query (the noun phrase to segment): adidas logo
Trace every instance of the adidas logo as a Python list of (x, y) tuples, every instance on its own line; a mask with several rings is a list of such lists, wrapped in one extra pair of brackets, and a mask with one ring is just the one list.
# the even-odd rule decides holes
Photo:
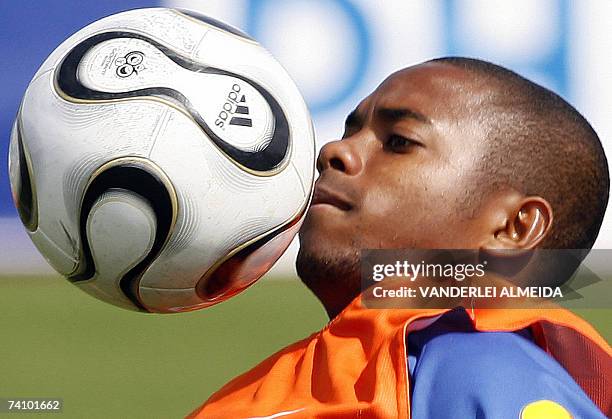
[(235, 126), (252, 127), (252, 120), (249, 116), (249, 108), (246, 104), (246, 96), (242, 94), (240, 85), (235, 83), (232, 87), (226, 98), (221, 110), (217, 116), (214, 124), (224, 130), (226, 124)]
[(234, 114), (246, 115), (243, 117), (236, 116), (232, 117), (229, 123), (231, 125), (247, 126), (250, 127), (252, 126), (252, 119), (245, 117), (249, 115), (249, 109), (246, 105), (246, 101), (244, 93), (239, 102), (243, 105), (237, 105)]

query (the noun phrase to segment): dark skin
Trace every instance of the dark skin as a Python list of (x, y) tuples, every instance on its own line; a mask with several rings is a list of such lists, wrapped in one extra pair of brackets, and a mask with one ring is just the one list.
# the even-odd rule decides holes
[(334, 317), (360, 293), (359, 259), (360, 249), (377, 248), (444, 248), (483, 249), (493, 252), (497, 249), (533, 249), (545, 238), (553, 221), (553, 210), (543, 197), (530, 196), (511, 188), (501, 188), (485, 197), (475, 199), (479, 160), (486, 151), (487, 125), (479, 116), (478, 107), (483, 105), (495, 87), (489, 82), (478, 80), (462, 69), (441, 63), (425, 63), (393, 73), (347, 117), (343, 139), (326, 144), (321, 150), (316, 164), (320, 175), (316, 183), (313, 201), (300, 232), (300, 250), (297, 262), (298, 275), (322, 302), (330, 318)]

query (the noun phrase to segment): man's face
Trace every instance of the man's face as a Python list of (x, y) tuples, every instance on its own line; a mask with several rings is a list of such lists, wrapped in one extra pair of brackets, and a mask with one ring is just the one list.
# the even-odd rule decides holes
[[(347, 117), (343, 139), (325, 144), (320, 153), (317, 164), (320, 175), (316, 183), (313, 201), (300, 232), (300, 252), (297, 265), (301, 278), (308, 284), (318, 275), (358, 275), (359, 250), (370, 248), (477, 248), (481, 239), (471, 198), (479, 159), (484, 148), (481, 144), (487, 133), (478, 121), (478, 107), (486, 98), (486, 86), (481, 87), (463, 70), (445, 64), (427, 63), (400, 71), (389, 77)], [(318, 278), (326, 282), (335, 280)]]

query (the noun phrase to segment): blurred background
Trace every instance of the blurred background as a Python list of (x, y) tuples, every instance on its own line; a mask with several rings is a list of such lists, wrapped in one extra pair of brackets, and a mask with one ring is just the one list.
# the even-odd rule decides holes
[[(0, 305), (0, 397), (64, 397), (66, 414), (71, 417), (177, 417), (187, 413), (223, 383), (281, 347), (319, 328), (327, 321), (320, 306), (296, 279), (293, 264), (297, 248), (294, 244), (269, 275), (239, 297), (212, 309), (175, 316), (150, 316), (122, 311), (91, 299), (57, 277), (29, 241), (12, 205), (7, 170), (7, 153), (11, 125), (28, 82), (48, 54), (68, 36), (95, 19), (130, 8), (159, 6), (192, 8), (243, 29), (270, 50), (293, 77), (305, 97), (314, 118), (318, 145), (340, 137), (345, 116), (391, 72), (434, 57), (449, 55), (471, 56), (502, 64), (562, 95), (588, 118), (601, 138), (608, 156), (612, 156), (612, 31), (612, 0), (496, 0), (284, 0), (198, 0), (149, 1), (127, 0), (9, 0), (0, 2), (0, 49), (3, 53), (1, 71), (0, 120)], [(612, 333), (609, 311), (587, 310), (581, 314), (594, 322), (609, 340)], [(596, 247), (612, 249), (612, 216), (609, 210)]]

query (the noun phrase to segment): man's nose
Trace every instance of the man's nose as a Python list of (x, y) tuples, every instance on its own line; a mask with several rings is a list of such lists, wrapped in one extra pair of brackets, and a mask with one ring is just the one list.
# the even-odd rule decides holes
[(325, 170), (331, 169), (340, 171), (348, 175), (356, 175), (362, 170), (363, 164), (362, 158), (358, 151), (357, 144), (353, 144), (347, 139), (343, 139), (330, 142), (326, 144), (321, 148), (317, 161), (317, 170), (321, 173)]

